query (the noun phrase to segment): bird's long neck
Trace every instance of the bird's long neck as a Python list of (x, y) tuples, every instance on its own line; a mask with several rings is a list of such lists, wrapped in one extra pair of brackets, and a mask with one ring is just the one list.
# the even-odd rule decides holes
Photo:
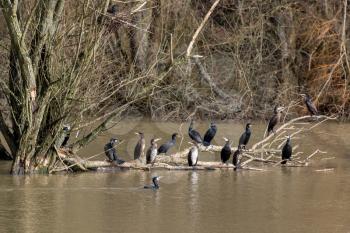
[(153, 181), (154, 186), (157, 190), (159, 187), (157, 180), (153, 180)]

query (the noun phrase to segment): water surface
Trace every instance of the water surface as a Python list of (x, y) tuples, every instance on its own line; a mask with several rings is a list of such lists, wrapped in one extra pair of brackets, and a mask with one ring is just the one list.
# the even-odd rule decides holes
[[(122, 171), (60, 175), (7, 176), (9, 162), (0, 162), (0, 232), (199, 232), (203, 233), (224, 232), (350, 232), (350, 160), (349, 154), (350, 144), (348, 140), (350, 125), (332, 123), (320, 127), (303, 137), (293, 141), (307, 156), (317, 148), (328, 151), (325, 155), (317, 156), (311, 167), (294, 168), (266, 167), (267, 172), (222, 170), (212, 171)], [(95, 156), (95, 159), (104, 159), (102, 152), (104, 143), (111, 137), (115, 136), (125, 140), (118, 150), (124, 160), (131, 159), (133, 148), (137, 139), (134, 131), (144, 131), (148, 142), (151, 136), (162, 136), (163, 141), (168, 140), (170, 134), (178, 130), (180, 124), (170, 123), (153, 123), (146, 121), (137, 122), (124, 122), (98, 138), (98, 140), (79, 153), (84, 157)], [(242, 124), (224, 123), (217, 126), (220, 128), (214, 144), (223, 144), (222, 136), (229, 137), (236, 142), (244, 127)], [(143, 185), (149, 183), (153, 175), (163, 176), (160, 183), (161, 187), (158, 191), (144, 190)], [(253, 126), (252, 144), (260, 139), (264, 128), (258, 123)], [(220, 160), (218, 155), (202, 153), (201, 160)], [(187, 123), (180, 128), (185, 136), (181, 147), (187, 144)], [(209, 122), (203, 122), (197, 128), (203, 133), (206, 129)], [(321, 172), (315, 171), (323, 168), (335, 168), (330, 172)], [(335, 157), (335, 159), (321, 159)]]

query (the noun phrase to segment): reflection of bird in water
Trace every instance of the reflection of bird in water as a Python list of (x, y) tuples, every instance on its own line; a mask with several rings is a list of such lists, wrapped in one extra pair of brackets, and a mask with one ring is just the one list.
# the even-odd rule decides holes
[(196, 166), (198, 161), (198, 145), (194, 142), (195, 143), (190, 142), (193, 146), (190, 150), (188, 154), (188, 166)]
[(248, 144), (251, 134), (251, 123), (247, 123), (246, 126), (245, 132), (242, 134), (239, 140), (239, 146), (237, 147), (242, 148), (246, 149), (246, 145)]
[(159, 176), (156, 176), (152, 178), (152, 183), (154, 184), (149, 185), (145, 185), (144, 188), (147, 189), (155, 189), (153, 190), (159, 189), (159, 185), (158, 182), (160, 178)]
[(292, 153), (291, 138), (292, 137), (288, 136), (286, 143), (282, 149), (282, 160), (284, 160), (280, 163), (282, 164), (286, 164), (287, 162), (287, 160), (291, 160)]
[(172, 136), (171, 140), (166, 143), (162, 145), (158, 148), (158, 154), (164, 153), (166, 154), (168, 150), (176, 144), (176, 138), (178, 134), (177, 133), (173, 133), (175, 134), (172, 134)]
[(222, 149), (221, 152), (221, 159), (222, 163), (226, 163), (229, 159), (232, 152), (231, 149), (230, 145), (230, 141), (226, 138), (224, 138), (225, 142), (225, 144)]
[(155, 143), (161, 139), (159, 138), (156, 139), (152, 138), (150, 144), (151, 142), (151, 145), (147, 151), (146, 156), (146, 164), (152, 164), (154, 163), (158, 152), (157, 151), (157, 143)]
[(198, 131), (194, 130), (193, 127), (194, 122), (192, 118), (188, 131), (188, 133), (190, 138), (197, 143), (202, 143), (203, 140), (202, 139)]
[(267, 136), (269, 136), (271, 132), (275, 132), (274, 127), (279, 123), (281, 116), (281, 114), (284, 109), (284, 107), (279, 107), (275, 106), (274, 110), (274, 114), (273, 115), (270, 119), (268, 125)]
[(242, 149), (239, 145), (237, 149), (233, 154), (233, 157), (232, 162), (235, 167), (235, 171), (238, 168), (240, 168), (240, 162)]
[(300, 95), (304, 96), (304, 102), (311, 116), (319, 115), (318, 114), (318, 113), (317, 109), (314, 104), (313, 105), (312, 98), (307, 94), (302, 94)]
[(144, 134), (141, 132), (136, 132), (136, 134), (140, 136), (140, 137), (134, 149), (134, 160), (141, 158), (141, 156), (144, 156), (145, 146), (145, 141)]
[(125, 162), (124, 161), (118, 158), (116, 150), (114, 147), (118, 140), (114, 138), (111, 138), (109, 142), (104, 146), (105, 155), (106, 155), (110, 163), (111, 162), (117, 162), (117, 164), (121, 164)]
[(203, 144), (204, 146), (208, 146), (212, 143), (211, 142), (215, 136), (215, 135), (217, 131), (217, 125), (216, 127), (215, 123), (211, 122), (210, 127), (205, 134), (203, 140)]

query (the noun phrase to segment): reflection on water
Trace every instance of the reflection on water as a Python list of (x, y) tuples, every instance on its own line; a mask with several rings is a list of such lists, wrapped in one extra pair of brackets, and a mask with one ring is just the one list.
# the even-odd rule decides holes
[[(304, 137), (294, 141), (307, 155), (313, 152), (316, 146), (329, 152), (316, 158), (318, 162), (307, 168), (288, 168), (274, 167), (265, 172), (221, 170), (213, 171), (121, 171), (110, 173), (87, 173), (64, 175), (38, 175), (22, 177), (13, 177), (6, 174), (9, 164), (3, 161), (0, 165), (1, 176), (0, 183), (0, 232), (209, 232), (350, 232), (350, 165), (349, 154), (350, 144), (347, 140), (349, 125), (328, 124)], [(122, 145), (118, 150), (124, 159), (132, 158), (132, 151), (137, 139), (133, 133), (136, 128), (145, 132), (147, 139), (153, 136), (155, 132), (166, 141), (167, 135), (178, 129), (178, 124), (173, 124), (157, 126), (139, 122), (136, 127), (125, 123), (125, 127), (132, 130), (121, 131), (116, 127), (101, 137), (87, 149), (80, 151), (81, 155), (88, 157), (101, 151), (106, 140), (113, 135), (131, 141)], [(223, 143), (221, 137), (226, 136), (236, 140), (244, 129), (243, 125), (219, 124), (219, 132), (214, 144)], [(162, 176), (160, 190), (156, 191), (143, 189), (143, 185), (151, 183), (151, 178), (156, 175)], [(257, 141), (263, 132), (263, 127), (254, 125), (252, 141)], [(201, 154), (200, 159), (210, 160), (219, 159), (219, 155)], [(334, 167), (334, 172), (318, 172), (314, 170)], [(207, 122), (198, 127), (202, 133), (206, 130)], [(187, 125), (183, 125), (183, 134), (187, 136)], [(319, 160), (323, 157), (337, 157), (331, 160)], [(105, 159), (102, 156), (96, 159)]]

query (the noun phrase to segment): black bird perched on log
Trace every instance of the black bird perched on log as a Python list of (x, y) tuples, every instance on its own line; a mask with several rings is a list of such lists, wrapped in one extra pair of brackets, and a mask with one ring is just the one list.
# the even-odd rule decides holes
[(166, 143), (162, 145), (158, 148), (158, 154), (164, 153), (166, 154), (168, 150), (176, 144), (176, 138), (178, 134), (177, 133), (173, 133), (175, 134), (172, 134), (172, 136), (171, 140)]
[(246, 126), (245, 131), (241, 136), (239, 140), (239, 146), (237, 147), (242, 148), (246, 149), (246, 145), (248, 144), (251, 134), (251, 123), (247, 123)]
[(158, 152), (157, 149), (157, 144), (156, 142), (160, 140), (159, 138), (153, 139), (155, 138), (152, 138), (150, 143), (151, 145), (147, 151), (146, 156), (146, 164), (153, 164), (155, 162), (155, 158), (156, 158)]
[(145, 141), (144, 134), (141, 132), (136, 132), (135, 134), (139, 135), (140, 137), (140, 138), (137, 143), (134, 149), (134, 160), (138, 159), (142, 156), (144, 156), (145, 146)]
[(202, 143), (203, 140), (202, 139), (199, 133), (200, 132), (198, 132), (195, 130), (193, 128), (194, 121), (192, 119), (189, 127), (188, 132), (190, 138), (197, 143)]
[(304, 98), (304, 102), (311, 116), (313, 116), (318, 115), (318, 111), (314, 104), (313, 105), (312, 98), (307, 94), (302, 94), (302, 95)]
[(190, 150), (188, 154), (188, 166), (196, 166), (198, 161), (198, 145), (194, 142), (195, 143), (190, 142), (188, 142), (194, 146), (190, 149)]
[(287, 140), (283, 148), (282, 149), (282, 160), (281, 164), (286, 164), (287, 160), (291, 160), (292, 152), (291, 138), (292, 137), (288, 136)]
[(152, 183), (154, 184), (149, 185), (145, 185), (144, 188), (147, 189), (152, 189), (154, 190), (159, 189), (159, 185), (158, 182), (160, 178), (159, 176), (156, 176), (152, 178)]
[(279, 123), (282, 111), (284, 110), (284, 107), (279, 107), (275, 106), (274, 110), (274, 114), (273, 115), (269, 121), (268, 125), (267, 136), (269, 136), (271, 132), (275, 132), (274, 129), (275, 126)]
[(223, 138), (225, 141), (226, 142), (224, 146), (221, 151), (221, 159), (222, 163), (226, 163), (229, 159), (232, 152), (231, 149), (230, 145), (230, 141), (226, 138)]
[(217, 131), (217, 126), (212, 122), (211, 121), (210, 127), (207, 131), (204, 136), (203, 143), (204, 146), (209, 146)]
[(237, 149), (233, 154), (233, 158), (232, 162), (235, 167), (235, 170), (240, 167), (240, 157), (242, 150), (242, 149), (239, 145)]
[(55, 144), (58, 147), (56, 148), (61, 148), (66, 146), (70, 137), (70, 126), (68, 125), (64, 125), (61, 133)]
[(118, 140), (114, 138), (111, 138), (109, 142), (104, 146), (105, 155), (106, 155), (109, 161), (110, 162), (114, 162), (114, 161), (120, 164), (124, 163), (124, 161), (118, 158), (116, 150), (114, 147)]

